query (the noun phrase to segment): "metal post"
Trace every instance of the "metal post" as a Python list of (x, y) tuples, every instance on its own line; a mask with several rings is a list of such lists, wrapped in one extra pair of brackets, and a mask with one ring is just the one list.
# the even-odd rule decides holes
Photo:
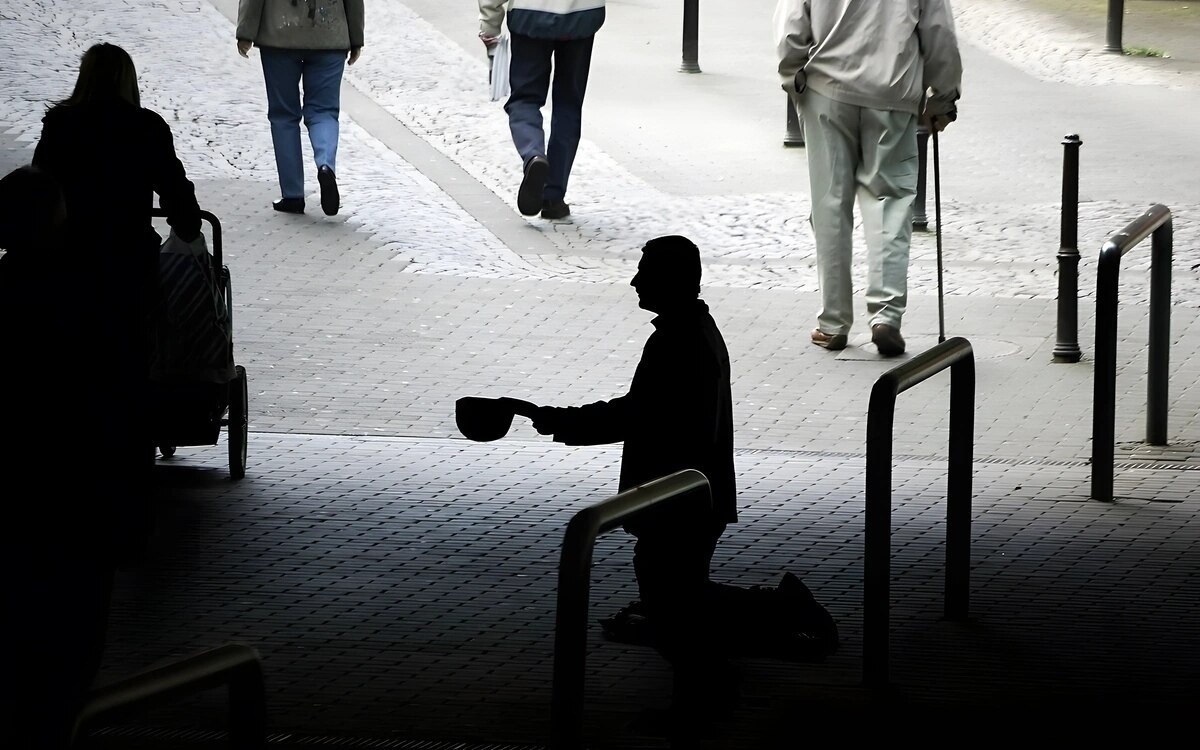
[(863, 680), (868, 688), (885, 687), (889, 681), (889, 627), (892, 446), (896, 395), (895, 388), (874, 388), (871, 393), (868, 412), (867, 439), (865, 529), (864, 552), (863, 649)]
[(1110, 241), (1102, 249), (1097, 269), (1096, 330), (1093, 399), (1092, 475), (1091, 498), (1102, 501), (1111, 501), (1113, 497), (1116, 356), (1117, 336), (1117, 297), (1121, 248)]
[(230, 681), (228, 699), (230, 711), (229, 724), (229, 734), (230, 746), (236, 750), (265, 747), (267, 722), (265, 689), (261, 663), (256, 661), (244, 666), (238, 678)]
[(229, 723), (230, 746), (236, 750), (259, 750), (266, 747), (266, 702), (261, 660), (254, 649), (238, 644), (226, 644), (194, 656), (140, 673), (112, 684), (90, 690), (82, 708), (76, 716), (72, 743), (77, 742), (96, 726), (119, 723), (139, 714), (164, 706), (178, 699), (215, 687), (227, 686), (230, 712)]
[(805, 143), (802, 120), (799, 113), (798, 108), (791, 94), (787, 95), (787, 108), (786, 133), (783, 142), (784, 147), (804, 147)]
[(587, 633), (587, 617), (592, 557), (597, 528), (589, 528), (590, 518), (578, 514), (569, 522), (560, 559), (556, 614), (552, 701), (552, 731), (551, 746), (557, 750), (577, 750), (582, 748), (582, 731)]
[(680, 71), (687, 73), (701, 73), (698, 63), (698, 0), (684, 0), (683, 27), (683, 57)]
[(1109, 0), (1108, 4), (1107, 27), (1107, 44), (1103, 51), (1123, 54), (1122, 33), (1124, 6), (1124, 0)]
[(556, 613), (551, 714), (551, 747), (555, 750), (581, 750), (584, 746), (582, 732), (590, 576), (595, 541), (598, 536), (651, 507), (667, 502), (703, 502), (705, 508), (711, 508), (711, 493), (707, 478), (698, 470), (686, 469), (624, 491), (617, 495), (578, 511), (568, 523), (560, 558)]
[(1171, 290), (1173, 230), (1172, 221), (1168, 220), (1152, 234), (1151, 294), (1150, 298), (1148, 389), (1146, 442), (1151, 445), (1167, 445), (1170, 325)]
[(961, 622), (969, 617), (971, 472), (973, 457), (974, 395), (975, 377), (973, 352), (969, 341), (957, 336), (888, 371), (877, 380), (870, 395), (867, 430), (866, 501), (864, 564), (863, 681), (868, 688), (885, 688), (889, 681), (890, 565), (892, 446), (896, 396), (948, 367), (951, 371), (949, 461), (944, 618)]
[(918, 150), (918, 179), (912, 224), (914, 230), (923, 231), (928, 230), (928, 219), (926, 211), (926, 194), (928, 141), (930, 136), (930, 131), (921, 125), (917, 127)]
[(970, 538), (972, 485), (975, 376), (973, 355), (951, 364), (951, 380), (947, 503), (946, 561), (944, 603), (944, 620), (963, 622), (968, 619), (970, 591)]
[(1161, 204), (1156, 204), (1108, 240), (1100, 251), (1097, 273), (1095, 362), (1094, 366), (1091, 498), (1102, 501), (1113, 501), (1114, 463), (1118, 283), (1121, 259), (1124, 253), (1147, 237), (1152, 237), (1150, 321), (1150, 360), (1148, 377), (1147, 442), (1154, 445), (1166, 445), (1168, 385), (1170, 293), (1172, 241), (1172, 221), (1170, 209)]
[(1082, 358), (1078, 340), (1078, 266), (1080, 258), (1078, 247), (1079, 159), (1079, 152), (1082, 142), (1077, 134), (1067, 134), (1062, 142), (1064, 149), (1060, 242), (1058, 257), (1058, 303), (1057, 338), (1052, 361), (1059, 363), (1076, 363)]

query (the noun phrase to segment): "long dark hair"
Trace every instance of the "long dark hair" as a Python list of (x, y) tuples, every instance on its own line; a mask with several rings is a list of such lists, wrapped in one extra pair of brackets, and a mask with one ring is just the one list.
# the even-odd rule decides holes
[(135, 66), (129, 54), (119, 46), (107, 43), (99, 43), (88, 49), (82, 57), (78, 76), (72, 95), (53, 106), (71, 106), (99, 100), (116, 98), (124, 100), (136, 106), (141, 106)]

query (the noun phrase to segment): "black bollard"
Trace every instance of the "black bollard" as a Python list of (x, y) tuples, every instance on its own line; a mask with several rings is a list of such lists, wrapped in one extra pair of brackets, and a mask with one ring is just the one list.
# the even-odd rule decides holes
[(919, 125), (917, 129), (918, 147), (918, 180), (912, 224), (915, 231), (928, 231), (928, 219), (926, 211), (926, 194), (928, 141), (930, 136), (930, 131), (926, 128)]
[(1078, 267), (1080, 256), (1078, 245), (1079, 153), (1082, 142), (1078, 135), (1068, 134), (1062, 142), (1064, 149), (1060, 244), (1058, 255), (1058, 276), (1057, 337), (1052, 360), (1057, 363), (1074, 363), (1081, 360), (1081, 352), (1078, 341)]
[(701, 73), (698, 63), (698, 0), (684, 0), (683, 29), (683, 57), (680, 71), (687, 73)]
[(1124, 0), (1109, 0), (1108, 5), (1107, 28), (1107, 43), (1103, 51), (1123, 54), (1122, 34), (1124, 7)]

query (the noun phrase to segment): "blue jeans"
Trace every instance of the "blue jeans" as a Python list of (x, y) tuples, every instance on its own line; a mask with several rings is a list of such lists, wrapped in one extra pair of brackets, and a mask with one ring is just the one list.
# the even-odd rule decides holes
[[(327, 166), (336, 172), (336, 155), (339, 135), (340, 85), (347, 55), (346, 50), (295, 50), (259, 47), (267, 93), (268, 110), (281, 193), (284, 198), (304, 198), (304, 169), (299, 127), (302, 118), (308, 132), (317, 167)], [(300, 88), (303, 81), (303, 104)]]
[[(534, 38), (514, 33), (511, 37), (510, 96), (505, 105), (513, 140), (524, 165), (534, 156), (545, 156), (550, 164), (543, 194), (543, 200), (562, 200), (565, 196), (569, 177), (581, 135), (581, 113), (588, 77), (594, 37), (563, 41)], [(550, 87), (553, 66), (552, 116), (548, 151), (546, 145), (541, 108), (545, 105)]]

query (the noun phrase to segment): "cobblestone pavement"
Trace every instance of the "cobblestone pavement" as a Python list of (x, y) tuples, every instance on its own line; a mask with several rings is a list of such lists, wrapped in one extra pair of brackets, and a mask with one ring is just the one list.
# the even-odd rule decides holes
[[(542, 743), (547, 738), (557, 557), (565, 522), (573, 510), (610, 492), (620, 453), (613, 447), (573, 449), (517, 440), (488, 446), (451, 440), (255, 435), (256, 474), (237, 484), (226, 481), (219, 448), (184, 453), (160, 477), (173, 492), (159, 543), (146, 570), (121, 582), (108, 663), (111, 676), (132, 672), (154, 658), (181, 657), (224, 639), (256, 644), (267, 668), (273, 731), (299, 736), (397, 738), (436, 740)], [(1106, 709), (1120, 709), (1104, 723), (1112, 731), (1155, 711), (1154, 732), (1179, 724), (1184, 699), (1200, 688), (1194, 642), (1200, 632), (1187, 591), (1200, 563), (1193, 537), (1198, 506), (1182, 486), (1188, 471), (1148, 473), (1164, 482), (1152, 498), (1107, 505), (1086, 501), (1087, 467), (1040, 464), (1035, 461), (981, 462), (974, 471), (971, 624), (941, 622), (944, 465), (925, 459), (901, 459), (894, 464), (892, 673), (910, 722), (967, 720), (980, 705), (1023, 731), (1050, 715), (1070, 714), (1082, 733)], [(801, 575), (840, 622), (844, 648), (822, 665), (739, 659), (745, 682), (740, 710), (703, 748), (795, 748), (796, 721), (870, 718), (870, 700), (861, 688), (862, 457), (745, 450), (738, 454), (742, 519), (723, 538), (713, 565), (715, 579), (746, 586), (774, 583), (785, 569)], [(617, 533), (600, 538), (595, 557), (587, 668), (587, 735), (593, 748), (665, 747), (625, 730), (641, 708), (665, 703), (670, 677), (654, 651), (605, 642), (593, 620), (635, 597), (629, 536)], [(216, 695), (177, 704), (150, 723), (177, 729), (219, 727), (226, 708)], [(1150, 487), (1122, 472), (1121, 493)]]
[[(734, 54), (769, 27), (770, 1), (756, 0), (744, 7), (712, 11), (730, 38), (712, 34), (713, 72), (701, 77), (674, 74), (673, 3), (650, 4), (636, 14), (613, 11), (604, 38), (622, 60), (638, 45), (657, 51), (636, 61), (669, 73), (646, 76), (656, 89), (680, 89), (665, 98), (683, 114), (650, 136), (627, 113), (647, 107), (646, 96), (616, 95), (634, 73), (598, 51), (588, 121), (609, 151), (585, 141), (573, 181), (575, 220), (530, 225), (550, 242), (552, 253), (516, 257), (393, 154), (349, 122), (340, 171), (347, 199), (346, 218), (365, 233), (381, 238), (406, 271), (513, 278), (565, 278), (584, 281), (623, 280), (637, 244), (629, 238), (688, 229), (711, 260), (708, 285), (815, 291), (801, 152), (763, 147), (763, 140), (719, 153), (712, 147), (731, 137), (762, 138), (765, 109), (778, 116), (782, 98), (771, 73), (768, 44), (756, 55)], [(1072, 85), (1073, 106), (1064, 108), (1028, 95), (1031, 82), (970, 47), (962, 123), (943, 136), (945, 167), (944, 244), (951, 294), (1053, 299), (1062, 133), (1081, 130), (1084, 137), (1080, 239), (1084, 250), (1082, 290), (1090, 290), (1095, 247), (1153, 202), (1165, 202), (1177, 212), (1177, 261), (1176, 298), (1198, 305), (1194, 190), (1195, 154), (1131, 148), (1130, 139), (1166, 144), (1200, 115), (1197, 76), (1179, 73), (1163, 88), (1164, 72), (1135, 60), (1087, 52), (1052, 23), (1048, 35), (1016, 34), (1029, 10), (978, 0), (957, 5), (964, 38), (1015, 59), (1041, 61), (1046, 95), (1057, 96), (1057, 85)], [(6, 122), (29, 132), (46, 100), (67, 93), (79, 52), (98, 35), (146, 29), (135, 46), (148, 104), (174, 119), (181, 153), (194, 176), (273, 179), (258, 66), (228, 53), (229, 24), (206, 2), (119, 3), (98, 17), (81, 4), (43, 0), (7, 12), (14, 41), (39, 40), (5, 72)], [(500, 105), (485, 101), (483, 56), (453, 45), (440, 28), (475, 29), (473, 10), (418, 0), (372, 3), (371, 40), (362, 64), (349, 70), (349, 81), (488, 188), (511, 202), (517, 169)], [(912, 287), (929, 292), (935, 288), (934, 241), (927, 233), (913, 244)], [(699, 126), (733, 85), (758, 95), (734, 98), (735, 114), (715, 117), (724, 133)], [(1113, 87), (1144, 104), (1128, 113), (1112, 112)], [(189, 73), (198, 55), (211, 75), (198, 78)], [(1184, 118), (1148, 118), (1141, 112), (1165, 109)], [(770, 143), (777, 144), (782, 117), (771, 118)], [(1132, 272), (1144, 270), (1146, 253), (1129, 258)], [(233, 0), (216, 0), (229, 15)], [(665, 23), (648, 25), (641, 12)], [(668, 156), (646, 161), (664, 147)], [(421, 250), (442, 247), (436, 258)], [(433, 15), (437, 27), (415, 12)], [(716, 66), (740, 66), (735, 74)]]
[[(277, 215), (267, 206), (277, 193), (259, 67), (233, 51), (230, 0), (0, 1), (0, 169), (28, 161), (45, 103), (69, 94), (79, 54), (100, 39), (125, 45), (137, 62), (145, 104), (165, 115), (203, 203), (223, 220), (236, 309), (236, 358), (249, 369), (252, 437), (248, 480), (226, 484), (220, 449), (185, 449), (159, 472), (172, 491), (153, 566), (122, 578), (106, 675), (115, 675), (225, 639), (253, 642), (266, 654), (277, 731), (527, 742), (544, 740), (554, 546), (570, 509), (612, 490), (618, 455), (611, 449), (556, 448), (519, 422), (506, 442), (486, 447), (456, 439), (452, 402), (461, 395), (516, 395), (547, 403), (575, 403), (623, 391), (649, 327), (626, 285), (641, 242), (657, 233), (686, 232), (706, 253), (705, 290), (734, 358), (739, 477), (747, 517), (721, 545), (719, 574), (744, 583), (764, 583), (793, 568), (829, 600), (849, 636), (846, 650), (820, 670), (766, 662), (749, 665), (748, 702), (724, 747), (759, 741), (805, 706), (862, 705), (857, 685), (863, 445), (868, 390), (887, 367), (856, 328), (850, 349), (836, 356), (806, 343), (816, 305), (802, 149), (782, 149), (784, 99), (771, 73), (768, 0), (702, 4), (702, 76), (678, 74), (677, 2), (613, 3), (598, 51), (572, 196), (573, 222), (526, 221), (513, 208), (517, 169), (500, 104), (486, 101), (484, 61), (470, 3), (372, 1), (364, 57), (348, 74), (338, 170), (346, 207), (338, 217)], [(1183, 136), (1200, 126), (1200, 85), (1186, 67), (1089, 53), (1071, 28), (1023, 3), (957, 0), (968, 65), (963, 119), (942, 137), (948, 332), (972, 340), (977, 361), (975, 588), (982, 629), (953, 632), (924, 618), (936, 608), (946, 414), (945, 375), (904, 395), (897, 413), (897, 667), (916, 700), (1071, 692), (1085, 698), (1126, 685), (1147, 699), (1195, 694), (1195, 617), (1187, 582), (1199, 570), (1193, 544), (1200, 418), (1196, 184), (1200, 155)], [(1143, 445), (1147, 248), (1139, 247), (1124, 261), (1120, 329), (1117, 505), (1085, 503), (1090, 445), (1093, 264), (1101, 241), (1157, 200), (1176, 212), (1170, 447)], [(1081, 364), (1052, 365), (1062, 134), (1082, 133)], [(589, 729), (616, 748), (633, 746), (619, 728), (635, 709), (662, 696), (667, 675), (654, 655), (606, 644), (597, 648)], [(931, 233), (914, 240), (911, 308), (904, 327), (914, 353), (935, 343), (934, 240)], [(613, 606), (631, 596), (626, 541), (614, 536), (598, 554), (596, 606)], [(217, 704), (166, 715), (166, 726), (216, 727)]]

